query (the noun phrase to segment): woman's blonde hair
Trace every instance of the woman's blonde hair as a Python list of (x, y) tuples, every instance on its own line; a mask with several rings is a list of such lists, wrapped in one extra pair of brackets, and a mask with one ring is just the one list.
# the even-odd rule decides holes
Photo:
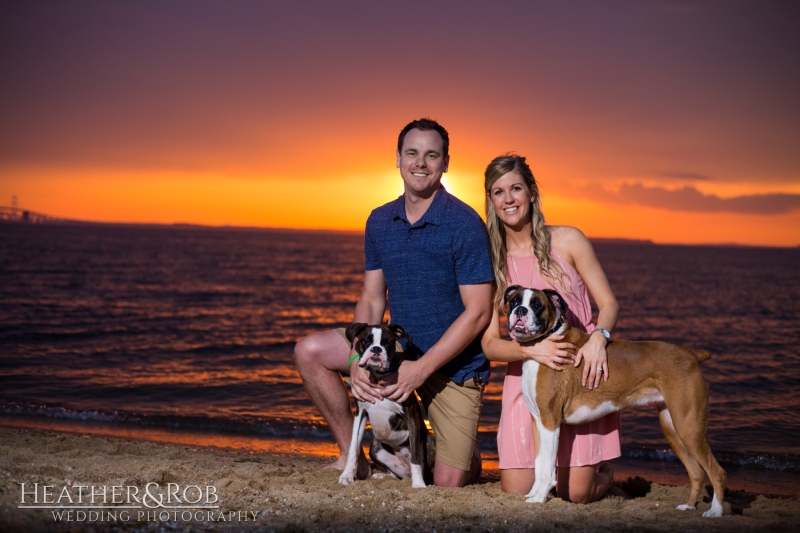
[(491, 189), (496, 181), (506, 174), (513, 171), (517, 171), (532, 194), (531, 207), (531, 235), (533, 243), (534, 253), (537, 259), (537, 268), (542, 277), (551, 281), (555, 285), (571, 293), (571, 288), (565, 287), (563, 279), (566, 274), (562, 267), (551, 255), (551, 239), (549, 230), (545, 225), (545, 220), (541, 207), (538, 185), (524, 157), (512, 154), (507, 154), (494, 159), (486, 168), (484, 185), (486, 194), (485, 203), (487, 227), (491, 248), (493, 268), (496, 281), (496, 289), (494, 297), (494, 304), (497, 309), (501, 309), (503, 305), (503, 296), (507, 288), (508, 271), (507, 260), (506, 234), (504, 225), (498, 217), (490, 200)]

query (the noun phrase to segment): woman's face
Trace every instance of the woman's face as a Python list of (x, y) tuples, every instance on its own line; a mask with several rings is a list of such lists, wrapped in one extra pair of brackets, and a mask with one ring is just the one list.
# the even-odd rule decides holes
[(507, 226), (514, 228), (521, 228), (531, 220), (531, 203), (533, 199), (533, 195), (525, 183), (521, 175), (516, 171), (511, 171), (499, 178), (491, 187), (488, 196), (500, 220)]

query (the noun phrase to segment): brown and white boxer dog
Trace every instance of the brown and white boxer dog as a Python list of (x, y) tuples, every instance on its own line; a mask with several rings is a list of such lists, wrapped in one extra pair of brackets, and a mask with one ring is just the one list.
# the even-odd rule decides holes
[[(358, 411), (354, 420), (353, 433), (344, 470), (339, 479), (339, 484), (348, 485), (355, 481), (358, 454), (368, 417), (375, 437), (370, 445), (369, 456), (374, 462), (385, 467), (395, 476), (401, 479), (411, 477), (413, 488), (425, 488), (427, 482), (432, 484), (435, 455), (435, 438), (425, 425), (421, 407), (416, 395), (412, 394), (403, 404), (386, 399), (374, 403), (358, 401)], [(376, 380), (396, 371), (404, 358), (394, 349), (399, 338), (411, 339), (401, 326), (395, 324), (385, 325), (368, 325), (364, 323), (353, 323), (346, 329), (345, 336), (360, 356), (358, 366), (368, 369)]]
[[(677, 508), (681, 510), (694, 509), (706, 474), (713, 484), (714, 494), (711, 508), (702, 515), (709, 518), (722, 516), (727, 476), (713, 456), (706, 437), (707, 422), (708, 388), (698, 365), (711, 356), (707, 350), (694, 350), (663, 342), (614, 340), (607, 345), (608, 366), (614, 371), (598, 389), (590, 390), (581, 385), (582, 370), (571, 365), (564, 366), (564, 372), (557, 372), (531, 359), (523, 362), (522, 391), (533, 420), (535, 448), (538, 452), (535, 461), (535, 481), (526, 502), (544, 502), (556, 482), (555, 467), (561, 423), (580, 424), (592, 421), (629, 406), (657, 403), (662, 431), (689, 474), (691, 485), (688, 501)], [(566, 320), (568, 306), (560, 294), (552, 290), (535, 290), (516, 285), (508, 288), (504, 296), (509, 332), (517, 342), (527, 343), (553, 335), (564, 335), (564, 340), (579, 348), (588, 341), (589, 335), (579, 329), (570, 327)]]

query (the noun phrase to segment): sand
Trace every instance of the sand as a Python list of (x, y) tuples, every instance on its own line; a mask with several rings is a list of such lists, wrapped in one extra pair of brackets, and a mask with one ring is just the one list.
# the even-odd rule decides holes
[[(36, 430), (0, 428), (0, 531), (265, 531), (288, 532), (313, 531), (599, 531), (796, 531), (800, 518), (800, 501), (796, 498), (777, 498), (735, 491), (726, 494), (725, 517), (714, 519), (701, 518), (702, 511), (709, 508), (708, 498), (694, 511), (679, 511), (675, 508), (688, 495), (688, 487), (661, 486), (636, 477), (617, 481), (612, 493), (591, 505), (576, 505), (554, 498), (543, 504), (527, 504), (522, 496), (502, 493), (496, 476), (484, 475), (479, 483), (462, 489), (435, 488), (412, 489), (408, 480), (368, 479), (346, 487), (338, 485), (337, 471), (322, 468), (332, 458), (198, 448)], [(156, 500), (144, 498), (145, 506), (137, 501), (148, 484), (162, 504), (175, 503), (174, 496), (198, 503), (191, 509), (168, 510), (153, 507)], [(24, 505), (62, 505), (91, 503), (86, 492), (94, 490), (96, 501), (92, 509), (21, 509), (23, 482), (26, 493)], [(116, 498), (118, 504), (99, 507), (105, 486), (107, 503)], [(196, 509), (208, 501), (217, 509)], [(132, 503), (140, 509), (123, 509), (118, 506)], [(61, 521), (54, 519), (53, 512), (63, 513)], [(167, 501), (164, 489), (174, 493)], [(133, 489), (133, 499), (125, 495)]]

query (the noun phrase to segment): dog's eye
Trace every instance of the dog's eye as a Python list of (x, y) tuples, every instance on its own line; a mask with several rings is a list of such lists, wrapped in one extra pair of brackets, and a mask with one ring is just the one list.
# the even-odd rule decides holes
[(532, 301), (532, 308), (536, 311), (540, 310), (543, 308), (543, 304), (542, 303), (539, 299), (536, 299)]

